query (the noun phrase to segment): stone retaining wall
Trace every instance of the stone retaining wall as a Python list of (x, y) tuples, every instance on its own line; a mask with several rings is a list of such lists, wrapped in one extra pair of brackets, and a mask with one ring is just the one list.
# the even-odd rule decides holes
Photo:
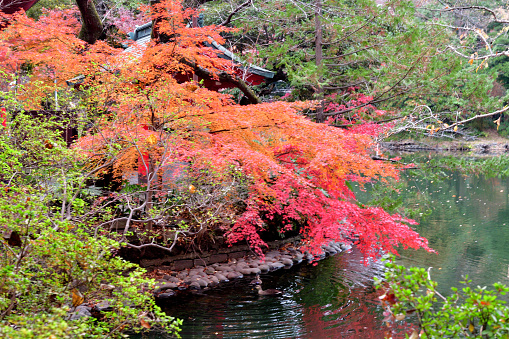
[[(152, 259), (140, 259), (140, 266), (146, 268), (158, 267), (158, 268), (177, 271), (198, 266), (205, 266), (210, 264), (227, 262), (232, 259), (236, 259), (244, 257), (249, 254), (254, 254), (248, 245), (238, 245), (219, 249), (217, 251), (199, 254), (197, 253), (189, 253), (181, 255), (171, 256), (164, 256), (160, 258)], [(277, 249), (288, 243), (297, 243), (301, 240), (301, 236), (296, 236), (291, 238), (270, 242), (268, 243), (269, 249)]]

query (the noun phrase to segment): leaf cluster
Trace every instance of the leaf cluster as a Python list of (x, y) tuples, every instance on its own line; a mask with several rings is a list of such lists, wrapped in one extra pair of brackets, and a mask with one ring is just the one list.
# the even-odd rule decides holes
[(437, 288), (437, 283), (430, 279), (430, 269), (419, 268), (415, 267), (408, 268), (392, 263), (393, 258), (387, 261), (384, 280), (377, 280), (377, 287), (383, 291), (380, 299), (386, 311), (386, 322), (391, 323), (411, 319), (417, 325), (417, 329), (410, 329), (410, 338), (461, 338), (465, 337), (480, 338), (507, 338), (509, 334), (509, 326), (507, 322), (509, 315), (509, 309), (502, 297), (509, 291), (508, 287), (500, 283), (495, 283), (492, 289), (478, 286), (474, 288), (470, 287), (468, 277), (461, 282), (465, 287), (460, 289), (453, 287), (450, 294), (446, 297), (442, 296)]

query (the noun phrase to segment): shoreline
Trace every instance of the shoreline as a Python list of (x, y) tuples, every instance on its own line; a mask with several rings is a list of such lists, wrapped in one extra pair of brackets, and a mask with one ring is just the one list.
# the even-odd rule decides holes
[(426, 151), (460, 153), (464, 152), (470, 155), (477, 155), (481, 156), (486, 155), (500, 155), (509, 153), (509, 139), (491, 135), (491, 136), (470, 141), (462, 140), (447, 141), (445, 140), (439, 140), (432, 138), (427, 138), (420, 140), (405, 139), (400, 141), (380, 142), (380, 146), (384, 149), (390, 151), (410, 153), (421, 152)]
[(343, 252), (349, 251), (352, 247), (341, 243), (332, 242), (322, 246), (322, 253), (313, 256), (309, 252), (300, 250), (298, 244), (292, 244), (276, 249), (269, 250), (262, 261), (257, 255), (250, 254), (236, 258), (231, 258), (226, 261), (213, 263), (208, 265), (203, 262), (193, 266), (179, 270), (165, 266), (152, 267), (148, 275), (156, 280), (156, 285), (153, 291), (154, 297), (158, 300), (170, 298), (180, 293), (192, 290), (203, 290), (213, 288), (222, 283), (246, 277), (254, 277), (258, 275), (279, 270), (284, 268), (287, 269), (295, 265), (303, 263), (309, 264)]

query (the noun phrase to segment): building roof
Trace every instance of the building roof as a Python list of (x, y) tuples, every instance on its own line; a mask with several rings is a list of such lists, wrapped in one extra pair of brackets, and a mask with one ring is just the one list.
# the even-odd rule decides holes
[[(275, 75), (275, 73), (242, 60), (236, 55), (226, 48), (212, 39), (210, 40), (212, 41), (203, 43), (207, 46), (214, 48), (222, 52), (217, 56), (230, 60), (239, 65), (244, 70), (271, 80)], [(124, 52), (140, 57), (142, 52), (151, 40), (152, 26), (152, 22), (147, 23), (136, 27), (136, 29), (128, 34), (131, 40), (135, 41), (137, 43), (128, 47)]]
[(0, 3), (1, 11), (7, 14), (12, 14), (22, 9), (25, 11), (27, 11), (35, 4), (40, 0), (2, 0)]

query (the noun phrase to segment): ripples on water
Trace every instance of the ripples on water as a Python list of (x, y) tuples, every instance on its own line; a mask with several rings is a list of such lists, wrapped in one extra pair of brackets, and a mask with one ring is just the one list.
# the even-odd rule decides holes
[(275, 288), (284, 291), (283, 297), (259, 296), (249, 283), (251, 278), (240, 279), (209, 290), (181, 296), (162, 306), (167, 314), (183, 319), (184, 323), (181, 334), (183, 338), (383, 338), (387, 334), (382, 319), (382, 310), (378, 303), (377, 294), (373, 287), (373, 276), (381, 275), (383, 267), (380, 262), (371, 263), (367, 268), (361, 264), (362, 258), (359, 252), (355, 251), (351, 253), (337, 255), (319, 262), (317, 266), (302, 264), (287, 270), (261, 275), (264, 289)]
[[(276, 288), (284, 291), (283, 297), (260, 297), (249, 284), (250, 278), (238, 280), (207, 291), (196, 292), (173, 299), (165, 305), (161, 305), (167, 314), (184, 319), (182, 338), (366, 338), (402, 337), (388, 331), (382, 321), (383, 315), (373, 285), (373, 276), (381, 276), (383, 268), (381, 262), (375, 262), (366, 267), (361, 264), (362, 258), (359, 252), (345, 253), (320, 261), (316, 266), (303, 264), (287, 270), (262, 275), (263, 289)], [(430, 244), (439, 254), (429, 254), (424, 251), (403, 251), (399, 262), (409, 266), (433, 267), (432, 278), (439, 283), (438, 289), (445, 293), (467, 273), (475, 285), (490, 285), (498, 281), (508, 284), (509, 245), (509, 180), (466, 177), (451, 173), (445, 182), (437, 183), (426, 181), (407, 180), (405, 189), (401, 190), (402, 199), (411, 207), (427, 205), (433, 211), (415, 229), (429, 240)], [(166, 338), (161, 334), (151, 338)]]

